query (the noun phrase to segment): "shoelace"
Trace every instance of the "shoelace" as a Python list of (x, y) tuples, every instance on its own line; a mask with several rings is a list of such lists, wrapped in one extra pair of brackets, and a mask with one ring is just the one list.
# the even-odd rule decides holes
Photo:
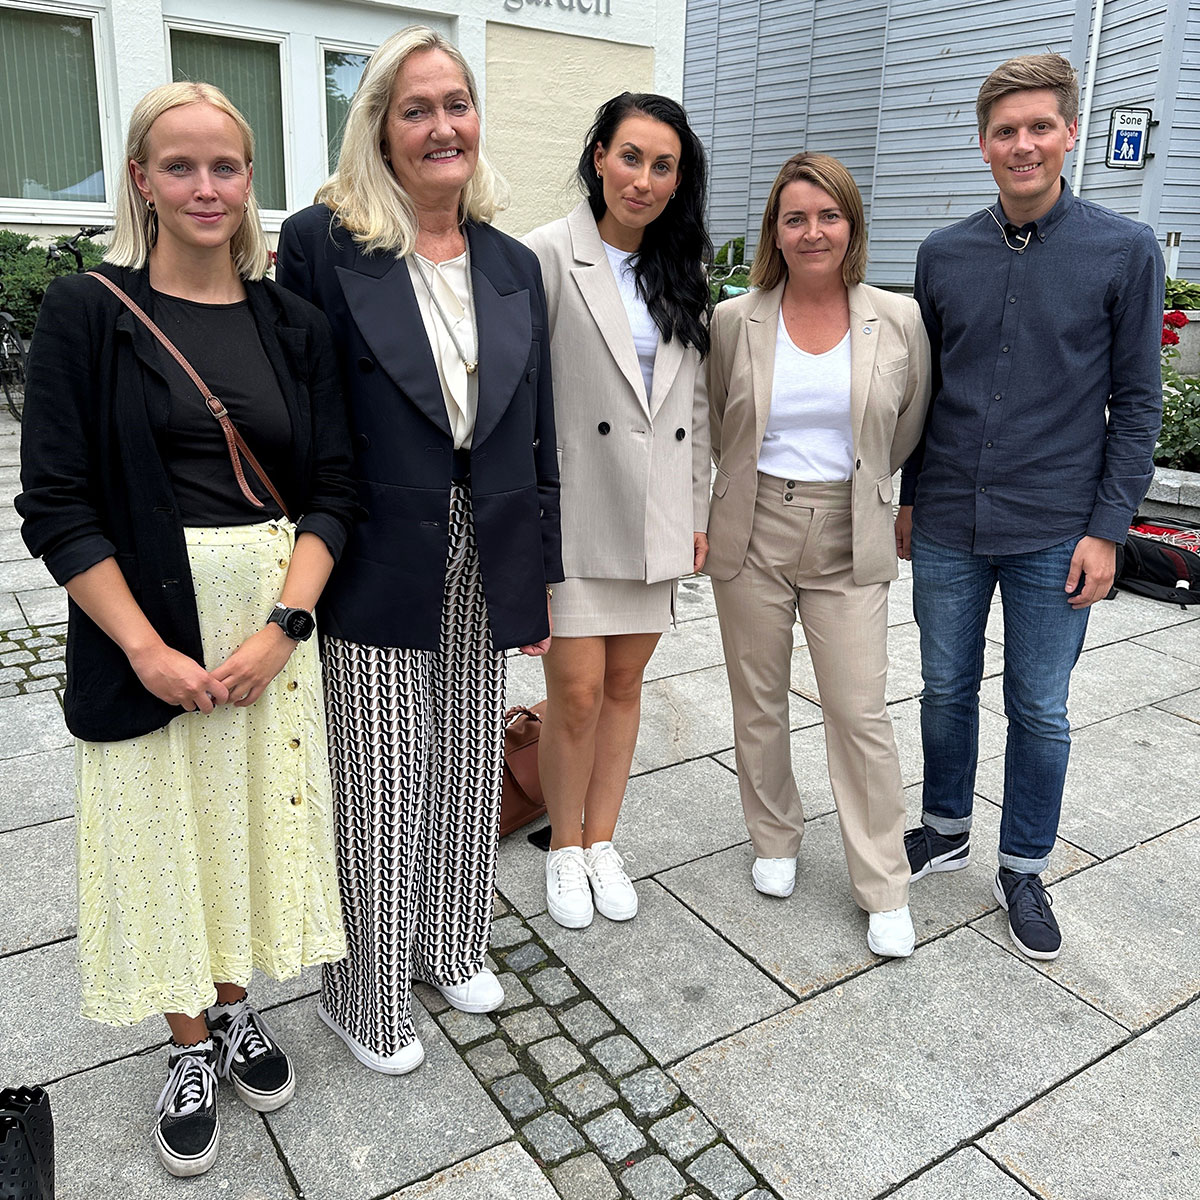
[(221, 1049), (217, 1059), (216, 1072), (226, 1079), (234, 1059), (241, 1052), (248, 1061), (271, 1052), (274, 1035), (262, 1016), (254, 1009), (247, 1006), (233, 1019), (221, 1037)]
[(169, 1106), (173, 1114), (183, 1116), (193, 1113), (206, 1103), (216, 1083), (212, 1067), (205, 1057), (195, 1054), (184, 1054), (175, 1059), (167, 1082), (159, 1096), (156, 1106), (156, 1113), (162, 1114)]
[(556, 861), (557, 890), (560, 895), (565, 891), (588, 889), (588, 871), (582, 852), (561, 855)]
[(1019, 908), (1019, 918), (1023, 923), (1036, 922), (1049, 926), (1053, 923), (1049, 911), (1053, 904), (1052, 897), (1045, 889), (1039, 877), (1035, 875), (1023, 875), (1015, 883), (1007, 897), (1010, 911)]
[(612, 884), (624, 883), (623, 858), (611, 845), (602, 848), (594, 853), (589, 862), (589, 872), (593, 880), (602, 888)]

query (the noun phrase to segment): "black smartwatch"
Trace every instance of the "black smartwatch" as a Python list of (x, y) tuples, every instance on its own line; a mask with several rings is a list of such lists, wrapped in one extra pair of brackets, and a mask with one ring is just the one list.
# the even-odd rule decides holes
[(274, 623), (279, 625), (287, 637), (298, 643), (306, 640), (311, 636), (315, 628), (315, 619), (309, 611), (299, 608), (288, 607), (277, 601), (267, 620), (267, 624)]

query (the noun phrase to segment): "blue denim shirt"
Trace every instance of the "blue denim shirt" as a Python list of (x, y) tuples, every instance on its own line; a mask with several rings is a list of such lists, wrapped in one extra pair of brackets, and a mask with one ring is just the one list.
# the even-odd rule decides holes
[[(1121, 542), (1153, 476), (1152, 457), (1162, 418), (1160, 353), (1165, 267), (1152, 229), (1075, 196), (1064, 179), (1059, 200), (1046, 216), (1017, 230), (1008, 223), (999, 202), (988, 209), (930, 235), (918, 251), (915, 292), (932, 345), (933, 397), (922, 443), (905, 465), (900, 503), (914, 505), (914, 523), (923, 535), (947, 546), (983, 554), (1013, 554), (1039, 550), (1085, 534)], [(996, 220), (1008, 230), (1008, 242), (1019, 247), (1028, 233), (1027, 249), (1009, 249)]]

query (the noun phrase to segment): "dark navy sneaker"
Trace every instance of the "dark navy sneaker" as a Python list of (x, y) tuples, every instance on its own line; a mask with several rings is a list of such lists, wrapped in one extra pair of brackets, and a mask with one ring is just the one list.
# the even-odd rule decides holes
[(947, 872), (959, 870), (967, 866), (970, 858), (969, 831), (953, 835), (942, 835), (927, 825), (921, 825), (904, 833), (904, 841), (911, 872), (911, 879), (915, 881), (932, 872)]
[(1028, 957), (1040, 960), (1052, 960), (1058, 956), (1061, 948), (1061, 932), (1052, 911), (1052, 899), (1038, 875), (1019, 873), (1000, 867), (994, 882), (994, 893), (1001, 906), (1008, 912), (1010, 935), (1017, 948)]
[(257, 1010), (245, 998), (232, 1004), (217, 1004), (207, 1010), (207, 1021), (217, 1051), (216, 1068), (218, 1076), (231, 1080), (238, 1095), (249, 1107), (259, 1112), (275, 1111), (292, 1099), (295, 1087), (295, 1078), (290, 1060)]
[(216, 1103), (217, 1091), (213, 1044), (211, 1039), (197, 1045), (184, 1048), (172, 1047), (168, 1062), (170, 1075), (155, 1107), (158, 1115), (154, 1138), (161, 1161), (169, 1173), (177, 1177), (198, 1176), (209, 1170), (217, 1157), (220, 1129)]

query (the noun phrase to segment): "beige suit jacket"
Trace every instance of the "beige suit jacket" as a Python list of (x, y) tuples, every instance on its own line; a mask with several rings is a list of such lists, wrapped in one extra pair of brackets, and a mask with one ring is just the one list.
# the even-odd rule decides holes
[[(853, 577), (857, 584), (882, 582), (897, 577), (893, 513), (893, 474), (914, 449), (922, 432), (930, 391), (930, 355), (928, 339), (914, 299), (859, 284), (849, 289), (851, 352), (851, 420), (855, 461), (852, 477)], [(717, 466), (708, 530), (710, 549), (705, 571), (716, 579), (731, 579), (742, 569), (750, 539), (756, 498), (758, 458), (771, 405), (778, 317), (783, 287), (755, 292), (721, 303), (713, 313), (711, 350), (707, 365), (713, 459)]]
[(710, 476), (707, 394), (700, 355), (677, 340), (658, 343), (651, 396), (647, 396), (626, 312), (595, 221), (584, 201), (565, 218), (534, 230), (523, 239), (541, 262), (549, 315), (556, 432), (560, 467), (563, 568), (568, 578), (622, 578), (655, 582), (692, 573), (694, 531), (706, 530)]

